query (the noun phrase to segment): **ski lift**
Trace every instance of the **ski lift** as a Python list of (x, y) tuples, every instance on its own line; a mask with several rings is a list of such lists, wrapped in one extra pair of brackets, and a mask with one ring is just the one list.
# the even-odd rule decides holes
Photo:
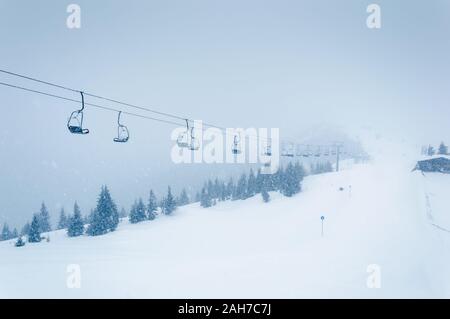
[(189, 134), (189, 123), (187, 118), (186, 121), (186, 131), (180, 133), (177, 139), (177, 145), (180, 147), (190, 147)]
[(118, 119), (117, 121), (118, 125), (118, 129), (117, 138), (114, 138), (113, 141), (115, 142), (122, 143), (126, 143), (129, 139), (129, 133), (128, 128), (124, 125), (120, 123), (120, 119), (122, 111), (119, 111), (118, 115)]
[(281, 155), (287, 157), (294, 157), (294, 149), (293, 144), (288, 144), (288, 146), (284, 148)]
[(239, 135), (235, 135), (234, 138), (232, 149), (232, 153), (236, 155), (239, 154), (241, 154), (240, 137), (240, 133)]
[(266, 156), (272, 156), (272, 152), (271, 143), (268, 141), (264, 149), (263, 155), (264, 154)]
[(314, 157), (320, 157), (321, 155), (321, 148), (319, 147), (318, 146), (317, 150), (314, 155), (316, 156)]
[(189, 149), (193, 151), (197, 150), (201, 147), (200, 146), (198, 139), (195, 137), (194, 132), (194, 127), (191, 127), (190, 136), (190, 138)]
[(82, 109), (78, 110), (72, 112), (67, 123), (67, 126), (70, 132), (74, 134), (88, 134), (89, 130), (83, 128), (83, 111), (85, 107), (84, 99), (84, 95), (82, 91), (80, 91), (81, 96), (82, 100)]
[(296, 146), (295, 155), (298, 156), (302, 156), (301, 147), (302, 146), (298, 145)]
[(308, 145), (305, 150), (302, 154), (303, 157), (310, 157), (312, 155), (310, 149), (309, 150), (309, 145)]

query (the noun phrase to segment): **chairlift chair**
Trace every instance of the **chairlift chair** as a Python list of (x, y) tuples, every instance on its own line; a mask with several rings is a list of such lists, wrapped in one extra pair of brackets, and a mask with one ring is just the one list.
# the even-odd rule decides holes
[(310, 157), (311, 155), (310, 148), (309, 150), (309, 145), (308, 145), (302, 154), (303, 157)]
[(240, 139), (240, 135), (235, 135), (234, 138), (232, 149), (232, 153), (236, 155), (239, 154), (241, 154)]
[(84, 98), (84, 93), (80, 91), (81, 96), (82, 100), (82, 108), (79, 110), (73, 111), (70, 116), (67, 123), (67, 126), (69, 130), (72, 134), (86, 134), (90, 133), (88, 129), (83, 128), (83, 111), (85, 107)]
[(195, 137), (194, 132), (194, 127), (191, 127), (190, 135), (190, 139), (189, 148), (190, 150), (195, 151), (199, 149), (200, 147), (200, 145), (198, 139)]
[(319, 146), (317, 150), (315, 153), (315, 157), (320, 157), (321, 155), (321, 150)]
[(294, 145), (290, 144), (288, 146), (284, 148), (281, 155), (287, 157), (294, 157), (294, 153), (293, 146)]
[(187, 118), (186, 121), (186, 131), (180, 133), (177, 139), (177, 145), (180, 147), (190, 147), (189, 130), (189, 123)]
[(126, 143), (129, 139), (129, 133), (128, 128), (124, 125), (120, 123), (121, 111), (119, 111), (117, 123), (118, 123), (118, 130), (117, 137), (112, 140), (115, 142), (122, 143)]
[(265, 146), (263, 154), (266, 156), (272, 156), (272, 152), (271, 143), (269, 142), (267, 142), (266, 146)]

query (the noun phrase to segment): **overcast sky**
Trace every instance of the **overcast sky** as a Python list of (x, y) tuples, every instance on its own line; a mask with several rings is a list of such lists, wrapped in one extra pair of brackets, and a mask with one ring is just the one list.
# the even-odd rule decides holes
[[(81, 29), (67, 29), (66, 22), (68, 1), (49, 1), (0, 0), (0, 68), (32, 76), (101, 95), (228, 127), (278, 127), (283, 137), (298, 137), (305, 128), (322, 123), (351, 127), (369, 125), (384, 133), (408, 137), (420, 143), (450, 141), (449, 112), (450, 2), (444, 0), (422, 1), (376, 1), (381, 7), (382, 29), (367, 29), (367, 7), (372, 1), (201, 0), (127, 1), (73, 1), (81, 6)], [(160, 191), (168, 185), (196, 185), (199, 174), (226, 175), (224, 166), (174, 165), (170, 159), (172, 126), (127, 116), (123, 117), (132, 134), (130, 142), (124, 145), (114, 144), (116, 114), (90, 108), (85, 113), (85, 124), (92, 132), (87, 136), (72, 136), (66, 129), (67, 117), (78, 105), (0, 86), (0, 221), (18, 226), (27, 221), (45, 199), (55, 222), (60, 206), (71, 212), (73, 200), (78, 200), (85, 215), (93, 207), (101, 185), (108, 184), (119, 205), (128, 207), (136, 196), (147, 196), (150, 187)], [(78, 99), (78, 94), (57, 90), (0, 74), (0, 81), (22, 85)]]

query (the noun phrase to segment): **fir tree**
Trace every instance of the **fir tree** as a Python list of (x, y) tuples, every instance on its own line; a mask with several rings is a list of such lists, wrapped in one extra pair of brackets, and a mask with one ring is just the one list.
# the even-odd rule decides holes
[(157, 199), (153, 191), (151, 189), (150, 192), (147, 208), (147, 218), (150, 220), (154, 220), (156, 217), (158, 207), (157, 203)]
[(126, 218), (128, 215), (124, 207), (122, 207), (120, 211), (119, 216), (121, 218)]
[(57, 228), (58, 230), (67, 228), (68, 226), (68, 219), (65, 213), (64, 208), (62, 208), (60, 212), (60, 215), (58, 224)]
[(448, 147), (443, 143), (445, 142), (441, 142), (439, 146), (438, 153), (438, 154), (443, 155), (448, 155)]
[(203, 187), (201, 192), (201, 196), (200, 205), (205, 208), (211, 207), (212, 205), (211, 199), (205, 188), (206, 187)]
[(428, 156), (432, 156), (435, 155), (435, 148), (434, 150), (433, 146), (429, 145), (428, 147), (427, 154)]
[(183, 189), (177, 201), (178, 206), (183, 206), (189, 204), (189, 198), (187, 194), (186, 189), (183, 188)]
[(11, 233), (9, 227), (7, 223), (4, 223), (1, 234), (0, 235), (0, 240), (5, 241), (5, 240), (9, 240), (11, 237)]
[(30, 223), (28, 222), (22, 227), (21, 234), (19, 235), (24, 236), (28, 236), (30, 229)]
[(30, 227), (30, 228), (28, 236), (28, 241), (31, 243), (41, 242), (40, 223), (40, 219), (36, 213), (33, 217)]
[(243, 200), (247, 198), (247, 178), (245, 174), (242, 174), (238, 181), (233, 198), (234, 199), (239, 199)]
[(116, 229), (119, 222), (119, 216), (117, 208), (112, 198), (106, 185), (102, 187), (97, 203), (97, 206), (93, 214), (92, 219), (88, 228), (88, 234), (92, 236), (102, 235), (109, 231), (113, 231)]
[(84, 222), (79, 207), (75, 201), (74, 206), (74, 210), (73, 215), (68, 218), (67, 233), (69, 237), (74, 237), (81, 236), (84, 232)]
[(50, 218), (49, 212), (48, 211), (44, 202), (41, 205), (39, 216), (40, 232), (47, 232), (51, 231)]
[(266, 203), (270, 201), (270, 196), (266, 189), (264, 187), (261, 192), (261, 195), (264, 202)]
[(225, 196), (227, 200), (230, 199), (232, 199), (233, 195), (235, 192), (234, 187), (234, 183), (232, 178), (230, 176), (230, 178), (226, 186), (225, 192)]
[(11, 233), (11, 239), (13, 239), (19, 237), (18, 231), (17, 228), (14, 228), (12, 232)]
[(130, 211), (129, 219), (130, 223), (138, 223), (143, 221), (147, 219), (146, 213), (146, 209), (144, 204), (141, 198), (139, 198), (139, 200), (134, 203)]
[(170, 186), (169, 185), (167, 195), (164, 200), (164, 205), (162, 206), (163, 212), (166, 215), (171, 215), (176, 209), (176, 202), (172, 194)]
[(286, 196), (290, 197), (299, 192), (300, 190), (300, 177), (297, 173), (292, 163), (289, 163), (283, 175), (282, 184), (282, 193)]
[(249, 198), (255, 195), (256, 193), (257, 186), (256, 185), (256, 178), (252, 169), (250, 169), (249, 176), (247, 182), (246, 198)]
[(261, 174), (261, 169), (258, 169), (256, 176), (256, 186), (255, 193), (257, 194), (262, 192), (263, 185), (265, 178), (264, 180), (264, 176), (267, 174)]

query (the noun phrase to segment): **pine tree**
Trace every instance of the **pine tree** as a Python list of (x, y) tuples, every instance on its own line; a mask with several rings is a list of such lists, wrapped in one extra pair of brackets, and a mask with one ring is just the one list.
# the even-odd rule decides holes
[(60, 215), (58, 224), (57, 228), (58, 230), (67, 228), (68, 226), (68, 219), (65, 213), (64, 208), (62, 208), (60, 212)]
[(139, 200), (134, 203), (130, 211), (129, 219), (130, 223), (138, 223), (143, 221), (147, 219), (146, 212), (146, 208), (141, 198), (139, 198)]
[(230, 178), (226, 186), (225, 192), (225, 196), (227, 200), (232, 199), (232, 197), (235, 191), (234, 188), (234, 183), (232, 178), (230, 176)]
[(14, 228), (12, 232), (11, 233), (11, 239), (13, 239), (19, 237), (18, 231), (17, 228)]
[(30, 223), (28, 222), (22, 227), (21, 234), (19, 235), (24, 236), (28, 236), (30, 229)]
[(75, 201), (74, 206), (74, 210), (73, 215), (68, 218), (67, 233), (69, 237), (75, 237), (83, 235), (84, 231), (84, 222), (79, 207)]
[(448, 147), (443, 143), (445, 142), (441, 142), (438, 150), (438, 154), (443, 155), (448, 155)]
[(49, 212), (48, 211), (44, 202), (41, 205), (39, 216), (40, 232), (47, 232), (51, 231), (50, 218)]
[(266, 203), (270, 201), (270, 196), (266, 189), (264, 187), (261, 192), (261, 196), (262, 196), (264, 202)]
[(128, 215), (124, 207), (122, 207), (120, 211), (119, 216), (121, 218), (126, 218)]
[(112, 199), (107, 186), (102, 186), (100, 194), (97, 202), (97, 206), (91, 219), (92, 219), (89, 226), (87, 231), (89, 235), (94, 236), (105, 234), (109, 231), (113, 231), (116, 229), (119, 222), (119, 216), (117, 208), (113, 200)]
[(157, 203), (157, 199), (153, 191), (151, 189), (150, 192), (147, 208), (147, 218), (150, 220), (154, 220), (156, 217), (158, 207)]
[(11, 233), (9, 227), (7, 223), (4, 223), (1, 234), (0, 235), (0, 240), (3, 241), (11, 239)]
[(201, 196), (200, 192), (197, 191), (195, 197), (195, 202), (200, 202), (201, 198)]
[(300, 191), (300, 177), (296, 171), (292, 163), (289, 163), (285, 171), (284, 172), (282, 182), (282, 188), (281, 190), (284, 195), (290, 197), (296, 194)]
[(233, 198), (234, 199), (239, 199), (243, 200), (247, 198), (247, 178), (245, 174), (242, 174), (238, 181)]
[(258, 169), (256, 176), (256, 184), (255, 193), (257, 194), (262, 192), (262, 189), (264, 181), (265, 180), (264, 177), (266, 174), (261, 174), (261, 169)]
[(171, 191), (171, 187), (169, 185), (167, 196), (165, 197), (163, 209), (163, 213), (166, 215), (171, 215), (176, 209), (176, 203)]
[(22, 238), (22, 236), (19, 236), (18, 239), (15, 244), (16, 247), (20, 247), (25, 246), (25, 242)]
[(434, 146), (429, 145), (428, 147), (427, 154), (428, 156), (432, 156), (435, 155), (435, 151), (433, 147)]
[(28, 241), (31, 243), (41, 242), (40, 223), (40, 219), (36, 213), (33, 217), (30, 227), (30, 228), (28, 236)]
[(183, 188), (183, 189), (177, 201), (178, 206), (183, 206), (189, 204), (189, 198), (187, 194), (186, 189)]
[(250, 169), (249, 175), (247, 183), (246, 198), (249, 198), (255, 195), (256, 193), (257, 186), (256, 185), (256, 178), (252, 169)]
[(211, 199), (205, 188), (206, 187), (203, 187), (201, 192), (201, 196), (200, 205), (205, 208), (211, 207), (212, 205)]

